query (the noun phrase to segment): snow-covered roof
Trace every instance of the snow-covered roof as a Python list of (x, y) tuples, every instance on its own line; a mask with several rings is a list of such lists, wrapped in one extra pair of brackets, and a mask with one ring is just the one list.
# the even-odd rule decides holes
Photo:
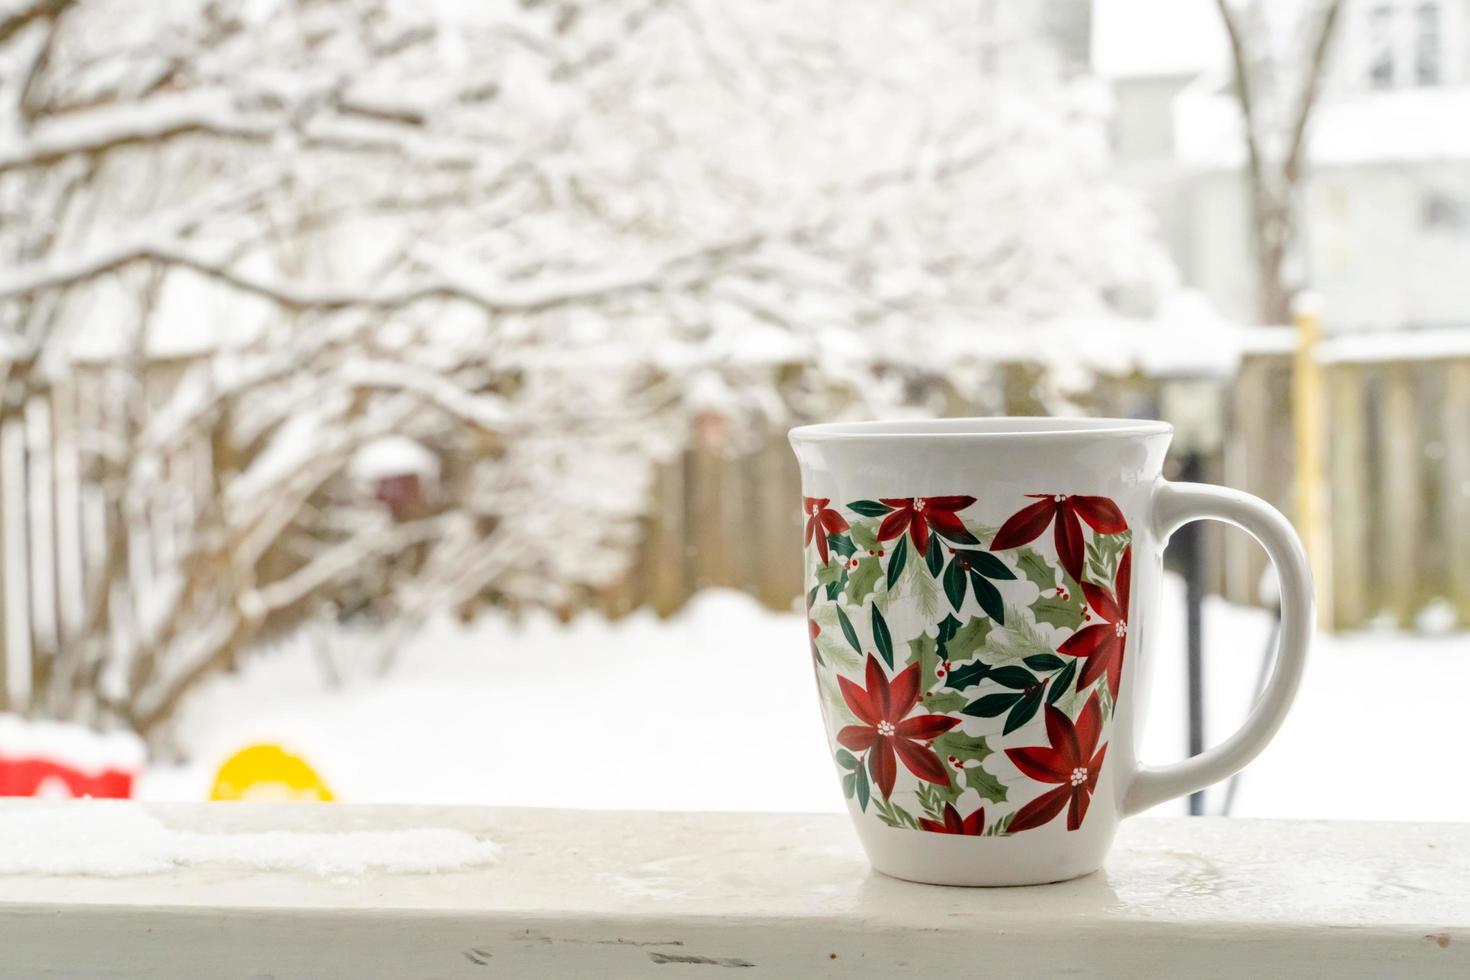
[(1327, 363), (1367, 362), (1372, 363), (1413, 360), (1438, 360), (1450, 358), (1470, 358), (1470, 327), (1444, 327), (1429, 329), (1412, 329), (1381, 331), (1343, 332), (1324, 339), (1318, 350), (1318, 360)]
[[(1470, 159), (1470, 126), (1465, 125), (1470, 88), (1423, 88), (1381, 92), (1361, 91), (1337, 95), (1329, 93), (1318, 108), (1309, 139), (1311, 159), (1314, 167), (1349, 166), (1379, 163)], [(1232, 96), (1199, 85), (1182, 91), (1174, 105), (1176, 159), (1195, 168), (1231, 170), (1244, 166), (1245, 156), (1240, 114)]]
[(1110, 79), (1173, 76), (1193, 76), (1228, 63), (1223, 31), (1213, 0), (1093, 0), (1091, 55), (1093, 69), (1099, 76)]

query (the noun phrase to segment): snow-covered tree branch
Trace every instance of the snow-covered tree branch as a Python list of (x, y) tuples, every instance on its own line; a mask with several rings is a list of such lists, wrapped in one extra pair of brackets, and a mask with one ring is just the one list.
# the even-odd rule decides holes
[(754, 425), (916, 408), (913, 379), (959, 385), (999, 331), (1137, 301), (1166, 275), (1141, 207), (1107, 182), (1099, 104), (1086, 84), (1016, 87), (975, 73), (975, 27), (963, 3), (761, 3), (507, 0), (437, 9), (403, 0), (256, 0), (240, 3), (45, 0), (0, 12), (0, 334), (5, 374), (0, 429), (61, 380), (88, 377), (90, 398), (112, 393), (74, 435), (103, 533), (91, 536), (85, 602), (35, 654), (48, 673), (32, 707), (53, 714), (112, 719), (156, 736), (197, 683), (266, 639), (315, 615), (416, 617), (486, 601), (564, 606), (617, 571), (637, 533), (651, 460), (682, 445), (691, 413), (716, 410)]

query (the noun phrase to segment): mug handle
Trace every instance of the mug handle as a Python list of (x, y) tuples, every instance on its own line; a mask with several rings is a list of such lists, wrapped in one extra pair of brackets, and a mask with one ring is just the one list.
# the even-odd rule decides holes
[(1278, 510), (1253, 495), (1212, 485), (1159, 480), (1153, 495), (1154, 535), (1163, 542), (1181, 526), (1194, 520), (1213, 519), (1244, 529), (1263, 546), (1275, 569), (1281, 587), (1279, 649), (1271, 679), (1242, 726), (1229, 738), (1198, 755), (1162, 768), (1139, 765), (1124, 800), (1124, 814), (1133, 814), (1170, 799), (1189, 794), (1228, 777), (1244, 767), (1263, 750), (1283, 722), (1301, 682), (1314, 618), (1314, 605), (1311, 572), (1305, 551), (1293, 527)]

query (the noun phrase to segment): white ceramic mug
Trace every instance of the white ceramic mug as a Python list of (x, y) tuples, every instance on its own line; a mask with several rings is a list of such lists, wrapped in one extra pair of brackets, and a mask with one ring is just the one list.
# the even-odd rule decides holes
[[(1160, 475), (1172, 428), (1163, 422), (1098, 419), (957, 419), (802, 426), (789, 434), (802, 472), (805, 570), (811, 649), (832, 751), (859, 836), (877, 871), (922, 882), (971, 885), (1031, 884), (1068, 879), (1100, 868), (1121, 818), (1230, 776), (1259, 754), (1282, 722), (1302, 676), (1313, 614), (1310, 574), (1301, 544), (1283, 515), (1256, 497), (1209, 485), (1166, 482)], [(1206, 517), (1240, 526), (1261, 542), (1277, 570), (1281, 595), (1280, 647), (1271, 681), (1243, 726), (1226, 741), (1198, 756), (1163, 768), (1140, 766), (1137, 756), (1164, 546), (1179, 525)]]

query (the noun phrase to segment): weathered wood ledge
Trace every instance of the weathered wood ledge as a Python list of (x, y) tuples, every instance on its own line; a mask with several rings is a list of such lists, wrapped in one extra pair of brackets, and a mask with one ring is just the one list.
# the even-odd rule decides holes
[[(437, 978), (702, 976), (726, 967), (768, 977), (1028, 976), (1149, 977), (1470, 977), (1470, 824), (1442, 824), (1160, 819), (1129, 820), (1104, 872), (1059, 885), (989, 890), (928, 887), (871, 873), (844, 816), (829, 815), (588, 812), (551, 810), (226, 804), (148, 807), (172, 831), (228, 835), (277, 831), (323, 833), (448, 828), (501, 844), (495, 863), (432, 873), (317, 874), (294, 868), (267, 870), (203, 858), (152, 874), (0, 874), (0, 977), (433, 977)], [(99, 836), (135, 803), (89, 808)], [(0, 817), (18, 808), (66, 804), (0, 803)]]

